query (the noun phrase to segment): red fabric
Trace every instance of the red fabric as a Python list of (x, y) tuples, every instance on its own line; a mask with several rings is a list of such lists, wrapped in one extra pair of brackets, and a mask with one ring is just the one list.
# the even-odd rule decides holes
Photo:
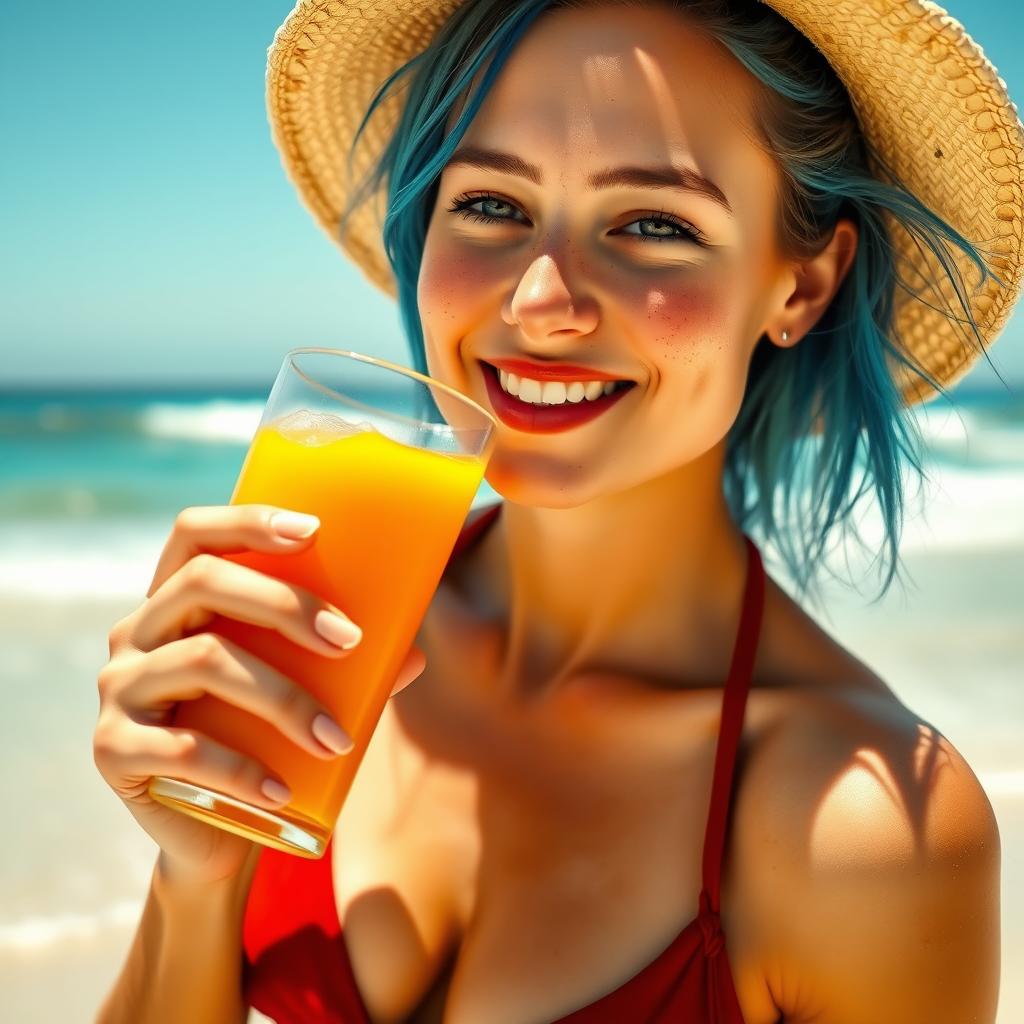
[[(553, 1024), (619, 1024), (623, 1021), (656, 1023), (685, 1021), (689, 1024), (745, 1024), (735, 992), (718, 911), (721, 863), (726, 841), (735, 761), (763, 609), (764, 575), (759, 551), (747, 536), (748, 571), (742, 612), (724, 695), (702, 859), (703, 884), (696, 916), (658, 957), (625, 984)], [(263, 850), (254, 876), (243, 923), (244, 987), (246, 1003), (280, 1024), (370, 1024), (370, 1018), (357, 987), (336, 911), (329, 844), (325, 856), (315, 861), (267, 848)], [(452, 559), (493, 523), (502, 506), (498, 503), (466, 525), (452, 553)]]

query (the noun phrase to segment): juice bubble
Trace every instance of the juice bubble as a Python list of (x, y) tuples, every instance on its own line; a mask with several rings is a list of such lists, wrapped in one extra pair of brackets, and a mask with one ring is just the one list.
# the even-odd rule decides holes
[(343, 438), (375, 429), (372, 425), (364, 421), (354, 424), (336, 415), (303, 409), (295, 411), (269, 425), (290, 441), (311, 447), (329, 444)]

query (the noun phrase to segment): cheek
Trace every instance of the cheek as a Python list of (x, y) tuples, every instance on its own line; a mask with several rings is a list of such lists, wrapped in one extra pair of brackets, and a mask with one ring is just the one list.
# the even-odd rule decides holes
[(657, 363), (697, 365), (721, 354), (722, 347), (730, 332), (727, 295), (710, 287), (692, 288), (649, 288), (644, 296), (645, 336), (652, 359)]
[(488, 275), (482, 261), (463, 249), (439, 242), (428, 233), (417, 285), (417, 302), (424, 339), (425, 354), (429, 374), (465, 392), (472, 388), (473, 382), (463, 362), (462, 340), (478, 328), (482, 317), (490, 315), (480, 307), (493, 292), (493, 281), (487, 286)]
[(486, 261), (473, 258), (466, 252), (429, 244), (424, 251), (418, 286), (418, 300), (420, 315), (427, 327), (443, 332), (453, 329), (471, 315), (474, 305), (486, 291), (487, 272)]
[[(669, 434), (684, 428), (690, 442), (698, 446), (694, 451), (704, 450), (724, 436), (739, 410), (746, 384), (746, 359), (744, 352), (743, 296), (737, 294), (735, 282), (718, 281), (673, 288), (647, 288), (645, 341), (650, 361), (660, 374), (655, 403), (657, 420)], [(678, 410), (682, 406), (688, 410), (685, 420), (679, 419)]]

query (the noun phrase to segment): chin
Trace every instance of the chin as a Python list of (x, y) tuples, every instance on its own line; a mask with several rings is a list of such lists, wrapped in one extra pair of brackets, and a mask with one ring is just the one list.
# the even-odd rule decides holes
[(496, 450), (489, 463), (485, 475), (488, 484), (504, 499), (514, 504), (539, 508), (562, 509), (578, 507), (601, 495), (602, 491), (595, 488), (593, 478), (577, 463), (568, 468), (564, 461), (535, 455), (530, 457), (505, 455)]

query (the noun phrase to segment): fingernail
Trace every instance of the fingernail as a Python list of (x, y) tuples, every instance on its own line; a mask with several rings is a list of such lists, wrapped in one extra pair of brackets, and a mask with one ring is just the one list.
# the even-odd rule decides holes
[(295, 540), (304, 539), (312, 535), (320, 527), (320, 521), (317, 516), (288, 511), (282, 511), (274, 514), (270, 521), (272, 528), (282, 537)]
[(315, 628), (319, 635), (331, 643), (346, 650), (353, 648), (359, 643), (362, 637), (362, 631), (353, 623), (322, 608), (317, 614), (314, 621)]
[(350, 752), (354, 745), (353, 741), (340, 727), (335, 721), (325, 714), (321, 713), (313, 720), (312, 731), (317, 740), (333, 752), (343, 754)]
[(291, 792), (286, 786), (272, 779), (267, 778), (262, 784), (261, 789), (264, 795), (269, 799), (276, 802), (285, 803), (291, 799)]

